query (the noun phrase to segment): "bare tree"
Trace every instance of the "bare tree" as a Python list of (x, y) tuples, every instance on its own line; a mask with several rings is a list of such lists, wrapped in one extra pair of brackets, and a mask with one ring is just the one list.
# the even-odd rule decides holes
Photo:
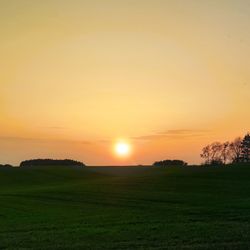
[(229, 142), (227, 141), (223, 143), (218, 142), (214, 142), (204, 147), (200, 156), (205, 159), (205, 164), (214, 165), (218, 165), (230, 163), (246, 162), (250, 162), (250, 135), (249, 133), (242, 139), (241, 137), (237, 137), (233, 142)]
[(221, 146), (221, 157), (223, 164), (226, 164), (229, 160), (230, 162), (230, 142), (226, 141), (228, 142), (224, 142)]
[(210, 145), (205, 146), (202, 150), (202, 154), (201, 152), (200, 156), (205, 159), (205, 164), (210, 164), (211, 160), (211, 149)]
[(202, 149), (202, 152), (200, 156), (205, 159), (205, 164), (211, 165), (215, 165), (222, 164), (223, 162), (222, 157), (223, 155), (223, 159), (227, 159), (226, 155), (225, 157), (224, 154), (223, 149), (228, 147), (226, 146), (225, 146), (219, 142), (215, 142), (211, 144), (206, 146)]
[(215, 142), (210, 145), (211, 149), (211, 161), (215, 163), (216, 162), (222, 162), (221, 155), (223, 154), (221, 154), (223, 146), (220, 142)]
[(229, 148), (230, 146), (230, 156), (229, 156), (231, 160), (233, 163), (237, 163), (241, 161), (240, 160), (242, 152), (242, 139), (241, 137), (237, 137), (234, 141), (230, 143)]

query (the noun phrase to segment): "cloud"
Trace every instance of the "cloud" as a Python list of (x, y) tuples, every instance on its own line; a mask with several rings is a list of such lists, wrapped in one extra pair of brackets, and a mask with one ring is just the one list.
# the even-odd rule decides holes
[(203, 136), (207, 134), (210, 131), (206, 130), (202, 130), (196, 129), (198, 130), (184, 129), (178, 129), (174, 130), (168, 130), (161, 132), (160, 132), (153, 134), (140, 136), (134, 137), (131, 139), (138, 140), (156, 140), (172, 138), (177, 139), (181, 139), (191, 137)]
[(48, 127), (45, 127), (45, 128), (53, 130), (63, 130), (68, 129), (66, 127), (56, 126), (52, 126)]
[(51, 139), (37, 138), (19, 137), (4, 136), (0, 136), (0, 141), (15, 142), (24, 143), (22, 142), (40, 143), (69, 143), (80, 144), (84, 144), (88, 145), (92, 143), (91, 141), (83, 140), (76, 140), (58, 139)]
[(111, 140), (105, 139), (101, 139), (103, 140), (98, 140), (97, 143), (100, 143), (107, 144), (111, 143)]

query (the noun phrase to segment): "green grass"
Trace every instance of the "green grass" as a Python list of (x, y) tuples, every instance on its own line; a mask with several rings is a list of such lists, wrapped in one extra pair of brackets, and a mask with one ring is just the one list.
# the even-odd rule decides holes
[(250, 166), (235, 166), (216, 168), (195, 167), (177, 168), (98, 168), (72, 169), (66, 168), (0, 169), (0, 249), (246, 249), (250, 248)]

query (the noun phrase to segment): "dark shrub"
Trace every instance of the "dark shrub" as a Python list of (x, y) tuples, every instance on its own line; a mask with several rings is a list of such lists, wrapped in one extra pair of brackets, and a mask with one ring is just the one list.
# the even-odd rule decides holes
[(220, 166), (224, 165), (223, 161), (219, 159), (215, 159), (211, 161), (209, 165), (214, 166)]
[(8, 164), (0, 164), (0, 167), (10, 168), (13, 167), (12, 165)]

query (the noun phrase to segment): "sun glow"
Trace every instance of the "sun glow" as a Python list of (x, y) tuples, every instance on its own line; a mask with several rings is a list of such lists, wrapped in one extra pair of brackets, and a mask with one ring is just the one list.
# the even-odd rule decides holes
[(130, 144), (129, 144), (125, 142), (117, 142), (115, 145), (115, 153), (119, 156), (124, 157), (128, 156), (131, 152), (131, 148)]

